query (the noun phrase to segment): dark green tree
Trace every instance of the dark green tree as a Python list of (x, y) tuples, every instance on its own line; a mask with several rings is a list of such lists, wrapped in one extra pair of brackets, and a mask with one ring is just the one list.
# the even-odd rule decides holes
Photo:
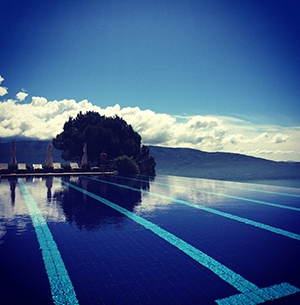
[(125, 156), (120, 156), (118, 157), (114, 160), (116, 168), (120, 174), (139, 174), (140, 172), (139, 168), (136, 162), (131, 158), (128, 158), (130, 157), (123, 155)]
[(143, 145), (140, 151), (139, 156), (136, 161), (139, 167), (140, 172), (144, 174), (153, 175), (155, 175), (155, 167), (156, 163), (154, 157), (153, 157), (149, 155), (150, 151), (148, 147), (144, 145)]
[(145, 146), (141, 147), (141, 137), (138, 133), (134, 131), (131, 125), (127, 124), (125, 120), (117, 116), (111, 117), (102, 116), (97, 112), (91, 111), (84, 114), (80, 112), (75, 119), (71, 117), (64, 125), (63, 132), (57, 135), (52, 141), (55, 148), (62, 150), (62, 158), (67, 161), (73, 161), (80, 162), (83, 154), (83, 143), (87, 142), (88, 156), (90, 162), (99, 162), (99, 157), (102, 151), (106, 152), (110, 160), (121, 156), (125, 155), (133, 159), (139, 166), (141, 173), (155, 174), (155, 161), (153, 157), (149, 157), (149, 149)]

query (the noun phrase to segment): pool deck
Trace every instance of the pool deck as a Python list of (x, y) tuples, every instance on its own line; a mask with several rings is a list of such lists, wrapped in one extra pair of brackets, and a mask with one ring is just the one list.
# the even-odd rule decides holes
[(110, 174), (114, 174), (114, 172), (110, 172), (94, 171), (78, 171), (62, 172), (58, 171), (52, 172), (27, 172), (23, 171), (25, 172), (8, 173), (2, 174), (1, 172), (0, 178), (3, 177), (15, 177), (34, 176), (59, 176), (78, 175), (91, 175)]

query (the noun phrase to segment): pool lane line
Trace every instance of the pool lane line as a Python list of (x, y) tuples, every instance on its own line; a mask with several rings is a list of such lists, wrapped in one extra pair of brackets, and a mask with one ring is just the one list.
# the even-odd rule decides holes
[[(206, 185), (223, 187), (224, 188), (228, 188), (237, 189), (246, 190), (271, 194), (278, 195), (288, 196), (300, 198), (300, 195), (297, 194), (285, 193), (270, 191), (256, 189), (250, 188), (242, 187), (227, 185), (217, 184), (205, 182), (201, 181), (202, 184)], [(179, 178), (181, 177), (174, 176), (170, 176), (178, 181), (187, 181), (186, 178), (187, 179), (189, 179), (189, 177), (185, 177), (186, 179), (183, 179)], [(157, 178), (167, 179), (167, 177), (161, 175)], [(234, 181), (231, 181), (223, 180), (224, 182), (235, 183)], [(201, 178), (196, 178), (195, 179), (207, 180), (209, 179)], [(140, 176), (148, 177), (152, 177), (153, 176), (141, 175)], [(191, 181), (189, 182), (195, 183), (197, 183), (193, 181)], [(242, 183), (242, 182), (235, 182), (237, 183)], [(243, 182), (245, 183), (247, 183), (247, 181)], [(277, 187), (273, 185), (272, 186), (273, 187)], [(214, 180), (217, 181), (219, 180)], [(267, 185), (270, 186), (271, 186), (271, 185)]]
[[(153, 181), (152, 184), (155, 184), (165, 186), (169, 186), (171, 187), (185, 189), (194, 191), (207, 194), (218, 196), (226, 197), (228, 198), (241, 200), (250, 202), (255, 203), (272, 206), (274, 207), (287, 209), (289, 210), (300, 211), (300, 208), (299, 208), (272, 203), (258, 200), (230, 195), (212, 192), (207, 191), (193, 188), (189, 188), (181, 186), (176, 186), (169, 184)], [(120, 178), (125, 179), (144, 182), (145, 180), (134, 178), (125, 177), (123, 176), (119, 176)]]
[(300, 289), (287, 283), (283, 283), (264, 288), (260, 288), (233, 271), (213, 258), (174, 235), (142, 217), (106, 199), (63, 180), (55, 178), (55, 179), (68, 186), (104, 204), (126, 216), (147, 229), (148, 229), (160, 237), (186, 254), (199, 263), (210, 270), (223, 280), (238, 290), (241, 293), (221, 300), (215, 300), (219, 304), (237, 304), (236, 300), (242, 299), (244, 303), (242, 304), (260, 304), (266, 301), (273, 300), (299, 292), (300, 292)]
[(77, 300), (75, 291), (65, 266), (63, 260), (51, 233), (49, 228), (36, 203), (22, 179), (18, 177), (18, 182), (28, 208), (42, 253), (47, 275), (50, 283), (52, 297), (54, 304), (79, 304), (78, 300)]
[(275, 233), (290, 238), (300, 241), (300, 235), (289, 231), (274, 227), (245, 218), (237, 216), (217, 210), (210, 208), (206, 207), (186, 201), (174, 198), (140, 189), (135, 188), (121, 184), (116, 183), (107, 181), (86, 176), (83, 177), (102, 183), (101, 182), (124, 188), (143, 193), (154, 196), (185, 205), (202, 210), (230, 219), (241, 222), (245, 224), (249, 225)]

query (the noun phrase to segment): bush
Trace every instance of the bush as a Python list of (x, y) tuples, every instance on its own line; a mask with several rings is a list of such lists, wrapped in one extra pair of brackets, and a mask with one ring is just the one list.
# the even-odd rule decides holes
[(123, 155), (125, 156), (116, 157), (118, 158), (114, 159), (115, 166), (119, 173), (122, 174), (138, 174), (140, 173), (139, 168), (135, 161), (131, 158), (127, 157), (129, 156)]

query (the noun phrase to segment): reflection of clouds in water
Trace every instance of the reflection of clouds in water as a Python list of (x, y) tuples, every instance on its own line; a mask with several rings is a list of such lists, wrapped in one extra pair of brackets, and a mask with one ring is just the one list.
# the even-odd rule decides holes
[(6, 226), (7, 224), (4, 225), (3, 223), (0, 223), (0, 245), (4, 242), (3, 239), (4, 235), (5, 237), (6, 231), (7, 233)]
[[(16, 186), (14, 183), (7, 179), (1, 179), (0, 188), (0, 217), (9, 220), (13, 219), (15, 215), (18, 215), (19, 205), (20, 204), (15, 205), (12, 201), (12, 197), (14, 197), (15, 199), (16, 193)], [(18, 191), (17, 193), (17, 198), (18, 196)]]
[(12, 205), (14, 206), (15, 202), (15, 190), (17, 183), (17, 181), (15, 179), (11, 179), (10, 182), (11, 198)]
[[(226, 199), (222, 197), (210, 193), (218, 193), (222, 194), (224, 192), (224, 188), (218, 184), (222, 182), (212, 180), (208, 182), (204, 180), (198, 180), (194, 179), (188, 182), (188, 178), (182, 178), (186, 181), (181, 181), (175, 178), (169, 177), (165, 177), (157, 180), (151, 184), (151, 193), (159, 195), (143, 194), (141, 205), (136, 207), (135, 211), (138, 213), (144, 212), (148, 212), (159, 209), (169, 209), (172, 204), (178, 204), (175, 200), (180, 200), (199, 205), (213, 208), (224, 204)], [(170, 198), (163, 198), (163, 196)], [(171, 199), (175, 199), (173, 202)]]
[[(60, 207), (56, 203), (54, 199), (53, 201), (51, 196), (49, 199), (49, 187), (53, 193), (57, 190), (63, 187), (57, 182), (49, 180), (50, 177), (33, 177), (23, 181), (26, 183), (26, 186), (33, 197), (42, 214), (46, 221), (64, 222), (65, 219)], [(16, 190), (16, 197), (13, 217), (17, 216), (20, 217), (25, 216), (29, 216), (29, 212), (22, 194), (17, 185)], [(8, 182), (5, 184), (1, 184), (7, 192), (10, 190), (10, 186)], [(0, 196), (0, 203), (5, 202), (1, 195)], [(0, 188), (0, 194), (3, 194), (3, 193)]]
[(143, 194), (142, 196), (142, 200), (141, 204), (135, 207), (134, 212), (135, 213), (139, 215), (144, 212), (151, 212), (155, 210), (165, 210), (169, 208), (173, 203), (172, 201), (165, 199), (149, 195), (150, 194)]
[(6, 235), (8, 226), (9, 227), (11, 228), (15, 227), (16, 229), (16, 235), (21, 235), (26, 234), (28, 225), (31, 221), (30, 217), (24, 216), (23, 217), (21, 216), (15, 215), (15, 217), (11, 219), (5, 219), (1, 221), (0, 226), (0, 243), (1, 245), (4, 241), (3, 240), (5, 235)]
[[(3, 239), (7, 232), (7, 228), (11, 227), (11, 228), (15, 227), (16, 229), (17, 235), (23, 235), (27, 230), (27, 224), (32, 222), (29, 216), (29, 212), (26, 206), (24, 201), (18, 200), (23, 197), (16, 186), (17, 184), (15, 180), (2, 179), (0, 185), (0, 216), (1, 220), (0, 225), (0, 244), (3, 243)], [(12, 201), (12, 197), (16, 199), (15, 201)]]
[(64, 214), (62, 212), (60, 206), (56, 203), (55, 199), (52, 195), (58, 190), (62, 188), (59, 182), (55, 181), (52, 177), (37, 177), (39, 178), (34, 178), (26, 180), (26, 186), (32, 195), (46, 222), (64, 222), (65, 220)]
[(47, 177), (46, 180), (46, 184), (45, 184), (48, 190), (47, 189), (47, 194), (48, 202), (51, 202), (51, 189), (53, 185), (53, 177)]

